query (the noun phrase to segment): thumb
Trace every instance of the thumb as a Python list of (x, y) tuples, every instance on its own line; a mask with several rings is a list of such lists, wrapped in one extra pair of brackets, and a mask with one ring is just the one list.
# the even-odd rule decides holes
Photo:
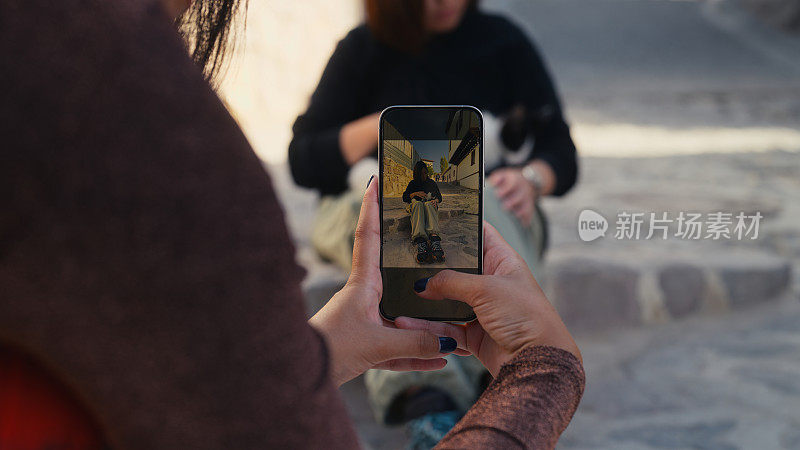
[(370, 272), (379, 270), (380, 246), (380, 229), (378, 205), (378, 194), (379, 184), (377, 179), (373, 176), (370, 180), (363, 198), (358, 222), (355, 233), (351, 276), (362, 277), (369, 277)]
[(443, 270), (425, 281), (425, 279), (419, 280), (415, 283), (415, 290), (424, 289), (417, 293), (421, 297), (433, 300), (450, 299), (460, 301), (474, 307), (477, 300), (486, 292), (489, 281), (489, 277), (481, 275), (467, 273), (450, 270)]
[(378, 348), (378, 353), (377, 357), (382, 361), (400, 358), (437, 358), (456, 350), (457, 346), (457, 342), (454, 338), (446, 336), (440, 336), (421, 330), (411, 330), (386, 328)]

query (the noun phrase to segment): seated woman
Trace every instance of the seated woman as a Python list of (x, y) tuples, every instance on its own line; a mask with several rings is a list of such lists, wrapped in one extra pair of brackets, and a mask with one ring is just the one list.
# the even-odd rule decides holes
[[(561, 196), (570, 190), (576, 181), (578, 169), (576, 153), (554, 84), (534, 43), (515, 23), (504, 17), (482, 11), (475, 0), (457, 0), (442, 2), (364, 0), (365, 22), (352, 30), (337, 44), (305, 111), (294, 123), (288, 158), (293, 178), (298, 185), (316, 190), (321, 195), (317, 215), (311, 228), (311, 244), (320, 256), (347, 270), (351, 264), (353, 233), (367, 177), (378, 170), (377, 153), (379, 112), (388, 106), (407, 104), (471, 105), (480, 108), (485, 118), (485, 162), (486, 176), (484, 218), (497, 228), (533, 271), (541, 265), (547, 238), (546, 220), (538, 204), (544, 196)], [(474, 55), (482, 56), (477, 66)], [(407, 70), (393, 70), (389, 67), (403, 67)]]
[(428, 177), (428, 166), (422, 161), (417, 161), (413, 170), (413, 178), (409, 183), (402, 196), (403, 201), (410, 204), (411, 224), (411, 239), (417, 246), (417, 261), (421, 263), (430, 262), (444, 262), (445, 256), (441, 244), (438, 210), (438, 206), (443, 199), (435, 181)]

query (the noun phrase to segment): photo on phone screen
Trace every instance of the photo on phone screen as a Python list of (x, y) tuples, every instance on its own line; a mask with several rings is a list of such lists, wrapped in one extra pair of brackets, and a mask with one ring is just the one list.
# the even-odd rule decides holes
[(427, 107), (403, 106), (389, 108), (381, 115), (380, 134), (381, 232), (382, 236), (381, 265), (384, 286), (381, 310), (385, 317), (409, 316), (436, 320), (469, 321), (475, 316), (467, 305), (452, 300), (432, 301), (419, 298), (413, 290), (414, 281), (434, 275), (443, 268), (473, 273), (482, 273), (482, 199), (483, 189), (482, 124), (480, 112), (474, 107)]

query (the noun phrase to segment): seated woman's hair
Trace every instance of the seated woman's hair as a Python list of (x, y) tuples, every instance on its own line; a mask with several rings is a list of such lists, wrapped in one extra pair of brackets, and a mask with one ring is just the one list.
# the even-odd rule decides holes
[[(423, 19), (425, 7), (424, 0), (365, 0), (365, 14), (366, 22), (372, 33), (377, 39), (386, 45), (402, 52), (413, 54), (418, 53), (425, 44), (428, 37), (424, 28)], [(477, 6), (478, 0), (470, 0), (469, 9)]]
[(416, 181), (424, 181), (428, 176), (428, 167), (425, 162), (420, 160), (415, 163), (413, 171), (413, 179)]

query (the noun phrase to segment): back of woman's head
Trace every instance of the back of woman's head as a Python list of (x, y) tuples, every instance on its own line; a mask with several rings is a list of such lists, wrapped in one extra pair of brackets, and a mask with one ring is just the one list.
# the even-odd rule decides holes
[[(227, 54), (232, 51), (236, 41), (237, 23), (237, 13), (241, 10), (242, 14), (246, 13), (247, 5), (247, 0), (193, 0), (190, 5), (176, 20), (176, 24), (187, 45), (192, 59), (200, 66), (206, 79), (213, 84), (216, 84), (225, 68)], [(241, 23), (244, 23), (243, 17)]]
[(425, 181), (428, 177), (428, 167), (425, 162), (420, 160), (415, 163), (413, 170), (413, 179), (416, 181)]

